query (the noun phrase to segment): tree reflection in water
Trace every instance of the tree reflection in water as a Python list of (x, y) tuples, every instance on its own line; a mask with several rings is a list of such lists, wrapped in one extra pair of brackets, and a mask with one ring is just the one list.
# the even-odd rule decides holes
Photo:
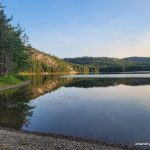
[(104, 87), (115, 86), (123, 84), (124, 85), (135, 86), (146, 85), (150, 85), (150, 78), (74, 78), (70, 83), (65, 86), (68, 87), (80, 87), (85, 88), (100, 87)]
[(35, 106), (30, 105), (31, 100), (33, 100), (42, 95), (49, 93), (58, 89), (58, 88), (65, 87), (76, 87), (81, 88), (79, 87), (85, 88), (100, 87), (117, 86), (121, 84), (126, 85), (134, 86), (143, 85), (150, 85), (150, 78), (65, 78), (50, 76), (30, 76), (29, 79), (31, 80), (31, 84), (23, 87), (10, 90), (1, 91), (0, 94), (0, 126), (3, 127), (9, 127), (19, 129), (24, 125), (27, 126), (30, 124), (30, 120), (32, 117), (34, 110)]
[(32, 110), (34, 107), (31, 106), (27, 103), (29, 102), (31, 93), (28, 86), (27, 86), (17, 89), (8, 90), (0, 92), (0, 126), (3, 127), (9, 127), (14, 128), (21, 129), (21, 128), (23, 124), (27, 125), (31, 122), (29, 120), (33, 113)]

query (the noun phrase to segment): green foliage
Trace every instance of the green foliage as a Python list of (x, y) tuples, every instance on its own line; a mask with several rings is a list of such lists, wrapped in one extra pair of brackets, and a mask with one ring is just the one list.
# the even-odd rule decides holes
[(83, 65), (87, 66), (89, 70), (89, 72), (117, 72), (134, 71), (150, 71), (150, 58), (148, 57), (133, 57), (121, 59), (116, 58), (100, 57), (83, 57), (79, 58), (67, 58), (63, 60), (70, 62), (71, 63)]
[(8, 75), (10, 76), (6, 76), (0, 77), (0, 86), (11, 84), (17, 84), (18, 83), (26, 80), (26, 78), (24, 77), (19, 76), (15, 75)]
[(129, 62), (139, 63), (148, 64), (150, 64), (150, 57), (128, 57), (123, 59), (121, 59)]
[(4, 76), (12, 73), (17, 73), (27, 68), (28, 64), (28, 46), (27, 48), (28, 42), (28, 38), (24, 33), (23, 35), (23, 31), (19, 24), (17, 27), (12, 26), (11, 23), (12, 17), (8, 18), (4, 12), (4, 8), (0, 3), (0, 75)]
[(31, 52), (30, 63), (31, 61), (30, 66), (28, 72), (37, 73), (59, 73), (57, 74), (62, 73), (73, 73), (78, 72), (85, 73), (89, 71), (88, 68), (88, 67), (81, 65), (77, 65), (70, 63), (67, 62), (55, 56), (41, 52), (35, 49), (31, 48), (30, 50)]

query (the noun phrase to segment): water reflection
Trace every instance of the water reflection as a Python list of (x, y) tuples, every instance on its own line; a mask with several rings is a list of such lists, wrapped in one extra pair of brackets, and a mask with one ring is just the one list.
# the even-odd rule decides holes
[(37, 98), (38, 97), (47, 93), (48, 92), (54, 91), (62, 86), (66, 85), (70, 80), (71, 79), (67, 79), (53, 78), (50, 76), (30, 76), (29, 79), (31, 80), (31, 84), (23, 87), (9, 90), (1, 91), (0, 94), (0, 126), (3, 127), (9, 127), (19, 129), (21, 129), (23, 125), (28, 126), (30, 123), (30, 118), (32, 118), (33, 110), (35, 107), (34, 105), (30, 106), (30, 101)]
[(20, 88), (0, 92), (0, 126), (5, 127), (11, 127), (31, 131), (50, 132), (80, 136), (88, 138), (92, 138), (114, 142), (129, 144), (133, 144), (135, 142), (144, 142), (150, 138), (150, 129), (149, 131), (150, 121), (149, 117), (150, 113), (150, 102), (149, 100), (150, 78), (104, 78), (78, 78), (47, 76), (30, 76), (31, 84)]
[(0, 126), (3, 127), (9, 127), (14, 128), (21, 129), (21, 128), (24, 123), (27, 127), (30, 122), (29, 121), (29, 120), (33, 113), (32, 110), (34, 107), (29, 106), (28, 103), (30, 100), (30, 94), (31, 96), (30, 89), (27, 87), (22, 87), (22, 88), (10, 90), (2, 91), (0, 93)]
[(150, 78), (76, 78), (72, 79), (72, 82), (71, 82), (65, 86), (68, 87), (81, 87), (85, 88), (96, 87), (103, 87), (116, 86), (121, 84), (126, 85), (132, 86), (145, 85), (150, 85)]

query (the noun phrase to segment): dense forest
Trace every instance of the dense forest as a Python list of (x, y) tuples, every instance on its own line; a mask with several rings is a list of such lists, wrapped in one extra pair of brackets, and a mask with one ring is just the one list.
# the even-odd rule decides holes
[(117, 72), (134, 71), (150, 71), (150, 57), (132, 57), (120, 59), (116, 58), (100, 57), (79, 57), (77, 58), (65, 58), (64, 60), (69, 62), (71, 63), (83, 65), (87, 66), (89, 68), (89, 72)]
[(30, 54), (30, 59), (31, 63), (29, 69), (28, 68), (27, 72), (34, 73), (68, 73), (85, 72), (89, 72), (88, 67), (81, 65), (77, 65), (77, 64), (75, 65), (73, 64), (60, 59), (57, 57), (50, 54), (47, 54), (43, 52), (41, 52), (33, 48), (31, 48), (30, 50), (31, 56)]

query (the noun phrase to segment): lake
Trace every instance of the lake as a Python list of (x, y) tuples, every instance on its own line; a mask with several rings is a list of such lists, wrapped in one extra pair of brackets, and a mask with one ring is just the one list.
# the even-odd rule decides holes
[(32, 131), (48, 133), (55, 133), (81, 137), (91, 139), (97, 139), (103, 141), (121, 144), (134, 145), (135, 143), (150, 142), (150, 74), (100, 74), (96, 75), (69, 75), (60, 77), (56, 76), (30, 76), (31, 84), (23, 87), (10, 90), (2, 91), (0, 93), (0, 127), (8, 127), (28, 131)]

